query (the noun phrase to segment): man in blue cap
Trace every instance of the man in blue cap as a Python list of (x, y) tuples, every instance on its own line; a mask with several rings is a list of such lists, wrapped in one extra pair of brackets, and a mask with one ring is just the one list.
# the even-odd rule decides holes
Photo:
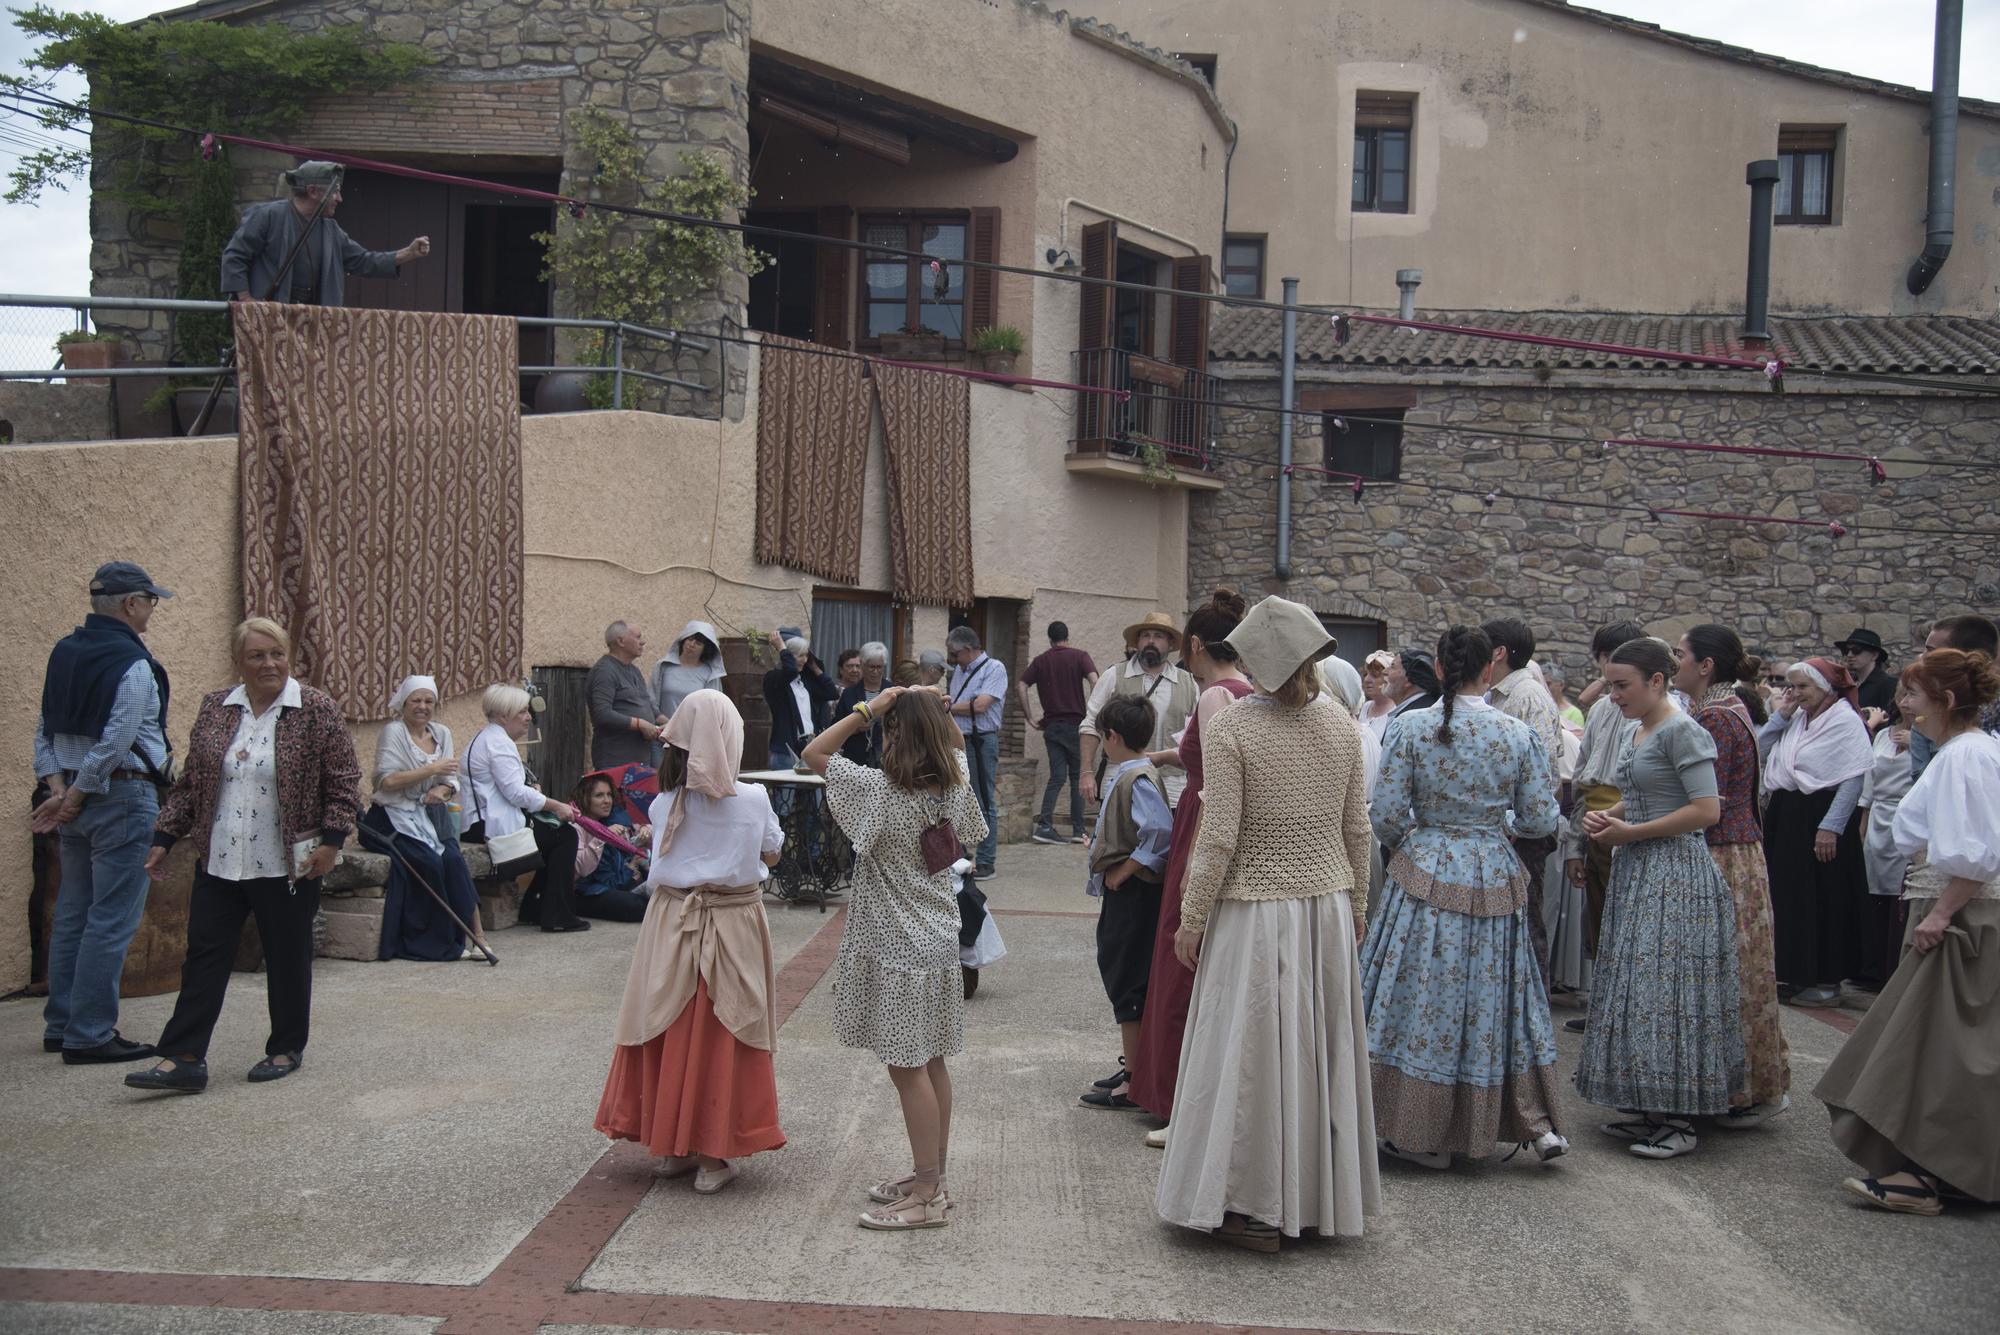
[(35, 833), (59, 832), (61, 881), (49, 940), (44, 1050), (61, 1053), (66, 1064), (128, 1062), (153, 1055), (154, 1048), (125, 1040), (118, 1032), (119, 986), (127, 948), (142, 919), (149, 881), (144, 867), (172, 757), (165, 730), (169, 692), (167, 672), (140, 640), (160, 599), (173, 596), (133, 562), (115, 561), (99, 566), (90, 583), (92, 613), (53, 649), (48, 662), (34, 747), (35, 770), (50, 794), (31, 815)]

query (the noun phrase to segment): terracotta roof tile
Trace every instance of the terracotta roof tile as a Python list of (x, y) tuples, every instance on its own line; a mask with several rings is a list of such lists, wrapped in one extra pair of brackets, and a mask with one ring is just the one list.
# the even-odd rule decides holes
[[(2000, 321), (1953, 316), (1772, 318), (1773, 351), (1788, 364), (1799, 368), (1938, 375), (2000, 375)], [(1610, 369), (1667, 368), (1678, 364), (1655, 359), (1559, 348), (1351, 322), (1347, 344), (1336, 347), (1329, 318), (1301, 315), (1297, 329), (1300, 361), (1330, 365), (1410, 365), (1445, 367)], [(1553, 312), (1444, 311), (1423, 309), (1418, 319), (1583, 341), (1732, 357), (1748, 355), (1738, 339), (1739, 317)], [(1225, 306), (1214, 313), (1210, 330), (1211, 359), (1223, 362), (1276, 360), (1280, 349), (1281, 321), (1279, 311)]]

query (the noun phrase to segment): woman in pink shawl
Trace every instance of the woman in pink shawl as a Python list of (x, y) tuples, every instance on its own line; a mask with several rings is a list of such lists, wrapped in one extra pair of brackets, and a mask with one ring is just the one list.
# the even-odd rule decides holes
[(615, 1053), (594, 1126), (607, 1136), (639, 1142), (661, 1158), (654, 1171), (664, 1179), (695, 1173), (694, 1190), (714, 1195), (737, 1177), (743, 1155), (783, 1147), (772, 1058), (776, 1035), (772, 950), (762, 904), (762, 886), (784, 840), (765, 788), (737, 781), (744, 726), (735, 706), (717, 690), (690, 693), (667, 724), (659, 795), (649, 811), (654, 837), (647, 906), (617, 1023)]

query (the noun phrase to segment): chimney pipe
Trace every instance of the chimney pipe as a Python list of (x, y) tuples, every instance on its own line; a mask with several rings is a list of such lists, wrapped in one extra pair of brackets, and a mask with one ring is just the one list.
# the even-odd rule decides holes
[[(1294, 419), (1289, 411), (1279, 417), (1279, 467), (1277, 480), (1276, 553), (1273, 572), (1279, 581), (1289, 581), (1292, 577), (1291, 546), (1291, 491)], [(1288, 409), (1294, 406), (1297, 333), (1297, 305), (1300, 280), (1294, 277), (1281, 278), (1283, 306), (1281, 344), (1281, 402)]]
[(1410, 269), (1399, 269), (1396, 273), (1395, 281), (1400, 292), (1399, 317), (1406, 320), (1415, 318), (1415, 292), (1423, 277), (1422, 269)]
[(1746, 348), (1755, 351), (1768, 347), (1770, 337), (1768, 323), (1771, 238), (1775, 187), (1780, 177), (1779, 163), (1774, 158), (1750, 162), (1746, 169), (1746, 181), (1751, 190), (1751, 199), (1744, 323), (1740, 336)]
[(1926, 217), (1926, 247), (1909, 268), (1905, 283), (1910, 294), (1924, 294), (1943, 266), (1953, 246), (1959, 69), (1962, 19), (1962, 0), (1938, 0), (1934, 41), (1934, 66), (1929, 133), (1929, 180)]

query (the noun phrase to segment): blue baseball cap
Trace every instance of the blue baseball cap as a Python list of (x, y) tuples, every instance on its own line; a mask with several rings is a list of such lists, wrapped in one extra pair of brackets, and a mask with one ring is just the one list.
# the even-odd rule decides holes
[(95, 572), (90, 583), (91, 596), (116, 596), (142, 593), (161, 598), (172, 598), (172, 592), (156, 585), (145, 570), (134, 562), (115, 561), (102, 564)]

